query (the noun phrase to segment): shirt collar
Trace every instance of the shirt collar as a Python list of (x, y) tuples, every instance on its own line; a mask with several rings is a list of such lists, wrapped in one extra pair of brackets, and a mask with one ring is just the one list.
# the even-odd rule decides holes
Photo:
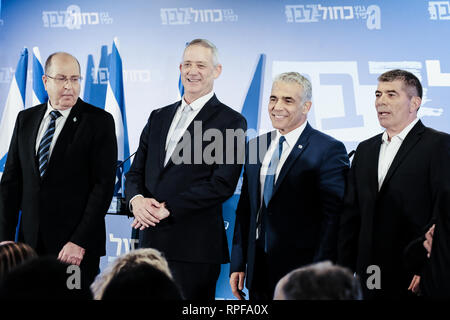
[[(214, 93), (214, 91), (211, 91), (211, 92), (197, 99), (190, 104), (191, 107), (193, 111), (196, 111), (200, 109), (213, 97)], [(185, 100), (183, 95), (181, 109), (184, 109), (185, 106), (188, 105)]]
[[(288, 147), (291, 147), (295, 145), (306, 126), (307, 122), (306, 120), (302, 125), (286, 134), (284, 136), (288, 145)], [(278, 131), (280, 130), (276, 130), (276, 141), (278, 141), (282, 134)]]
[(50, 102), (48, 99), (47, 105), (47, 109), (45, 113), (44, 118), (48, 116), (52, 110), (53, 111), (56, 110), (60, 112), (62, 116), (62, 117), (67, 118), (69, 115), (73, 107), (63, 110), (59, 110), (55, 109), (51, 106)]
[[(392, 137), (391, 140), (396, 137), (402, 141), (406, 138), (407, 135), (419, 120), (419, 118), (417, 118), (414, 120), (408, 125), (398, 134)], [(389, 143), (387, 131), (385, 131), (382, 136), (382, 142), (385, 143)]]

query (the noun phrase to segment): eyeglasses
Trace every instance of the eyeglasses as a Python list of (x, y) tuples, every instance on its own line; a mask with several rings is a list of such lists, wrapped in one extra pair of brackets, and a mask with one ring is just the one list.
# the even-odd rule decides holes
[(65, 76), (53, 77), (46, 74), (47, 77), (52, 79), (56, 81), (55, 82), (61, 85), (65, 84), (68, 80), (72, 85), (79, 84), (81, 83), (82, 77), (80, 76), (75, 76), (68, 78)]

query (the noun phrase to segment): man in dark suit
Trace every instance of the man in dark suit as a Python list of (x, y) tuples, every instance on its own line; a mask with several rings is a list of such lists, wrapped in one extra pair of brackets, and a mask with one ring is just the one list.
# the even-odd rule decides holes
[[(185, 90), (182, 100), (170, 105), (153, 111), (142, 133), (136, 156), (126, 177), (125, 193), (135, 219), (131, 226), (142, 229), (139, 233), (139, 247), (152, 247), (162, 251), (167, 259), (174, 278), (186, 299), (214, 299), (216, 282), (220, 273), (220, 264), (229, 262), (227, 242), (222, 214), (222, 203), (233, 194), (241, 172), (245, 142), (246, 120), (238, 113), (220, 102), (213, 92), (213, 81), (220, 75), (222, 67), (218, 61), (216, 48), (211, 42), (201, 39), (195, 39), (186, 47), (180, 67), (182, 82)], [(230, 139), (226, 139), (230, 133), (237, 134)], [(208, 143), (210, 137), (214, 135), (214, 142)]]
[(20, 210), (22, 212), (20, 221), (19, 240), (28, 244), (36, 250), (39, 255), (53, 255), (63, 262), (79, 265), (81, 269), (82, 282), (86, 285), (93, 280), (98, 272), (100, 256), (105, 255), (105, 226), (104, 217), (107, 211), (113, 194), (117, 153), (114, 121), (111, 115), (100, 109), (86, 103), (79, 99), (80, 85), (80, 67), (78, 62), (72, 55), (62, 52), (50, 55), (45, 65), (44, 85), (49, 97), (49, 102), (19, 112), (10, 146), (4, 172), (0, 184), (0, 240), (14, 240), (15, 232)]
[(443, 170), (449, 163), (448, 153), (449, 135), (424, 126), (417, 116), (417, 112), (421, 104), (422, 87), (418, 78), (409, 72), (401, 70), (392, 70), (381, 75), (375, 95), (375, 105), (380, 125), (385, 128), (385, 132), (360, 143), (357, 149), (348, 178), (348, 185), (345, 197), (345, 207), (341, 220), (341, 226), (339, 238), (339, 263), (350, 268), (360, 276), (365, 299), (400, 299), (414, 296), (407, 288), (413, 284), (414, 273), (406, 268), (404, 256), (405, 250), (409, 243), (426, 232), (433, 216), (448, 215), (444, 208), (448, 208), (448, 195), (449, 181), (448, 170)]
[(307, 114), (312, 106), (311, 97), (312, 93), (310, 81), (296, 72), (280, 74), (273, 83), (268, 109), (273, 126), (276, 130), (253, 139), (248, 143), (244, 168), (244, 177), (240, 200), (237, 208), (232, 251), (230, 284), (234, 295), (242, 300), (242, 291), (245, 277), (251, 300), (272, 299), (275, 286), (279, 279), (292, 270), (311, 263), (326, 260), (335, 261), (337, 252), (337, 228), (345, 186), (345, 174), (349, 166), (348, 157), (344, 145), (331, 137), (312, 128), (307, 121)]

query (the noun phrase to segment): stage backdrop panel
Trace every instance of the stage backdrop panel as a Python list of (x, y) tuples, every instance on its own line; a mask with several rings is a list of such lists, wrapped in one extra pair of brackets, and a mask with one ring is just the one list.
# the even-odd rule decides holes
[[(224, 71), (215, 84), (215, 91), (219, 99), (236, 110), (241, 112), (251, 89), (261, 55), (265, 58), (258, 85), (260, 92), (247, 103), (247, 108), (254, 110), (246, 115), (260, 133), (271, 130), (267, 107), (273, 77), (280, 72), (297, 71), (307, 76), (313, 84), (313, 105), (308, 119), (312, 126), (344, 142), (348, 151), (355, 149), (359, 142), (382, 131), (378, 123), (374, 106), (377, 77), (386, 70), (397, 68), (409, 70), (418, 76), (424, 86), (424, 99), (418, 115), (426, 125), (448, 133), (450, 126), (449, 106), (450, 100), (450, 41), (450, 1), (399, 1), (383, 0), (307, 1), (299, 0), (247, 1), (193, 0), (188, 2), (179, 0), (156, 1), (136, 0), (129, 1), (83, 0), (58, 1), (0, 0), (0, 115), (2, 115), (10, 86), (23, 47), (39, 47), (42, 62), (54, 51), (67, 51), (79, 58), (83, 78), (81, 97), (104, 109), (109, 75), (109, 56), (112, 50), (113, 39), (117, 36), (123, 67), (124, 101), (130, 154), (136, 150), (141, 132), (152, 110), (170, 104), (179, 99), (179, 65), (186, 42), (196, 38), (206, 38), (217, 44)], [(107, 216), (107, 255), (102, 261), (102, 268), (136, 243), (131, 237), (130, 218)], [(230, 245), (234, 224), (234, 208), (240, 194), (238, 190), (225, 206), (224, 220)], [(224, 265), (217, 289), (217, 299), (232, 298), (228, 283), (228, 265)], [(27, 81), (25, 108), (32, 106), (32, 68), (30, 59)], [(2, 171), (6, 155), (0, 155), (0, 172)]]

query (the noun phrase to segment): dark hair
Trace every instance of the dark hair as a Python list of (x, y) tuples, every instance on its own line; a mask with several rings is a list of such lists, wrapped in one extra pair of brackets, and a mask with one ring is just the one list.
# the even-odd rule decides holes
[(71, 274), (67, 272), (70, 265), (61, 262), (53, 257), (41, 257), (26, 262), (9, 273), (3, 280), (0, 285), (0, 300), (92, 300), (92, 295), (88, 286), (83, 286), (79, 289), (76, 288), (70, 289), (68, 283), (69, 278)]
[(171, 279), (163, 272), (149, 264), (139, 264), (141, 265), (128, 266), (115, 275), (111, 280), (105, 289), (102, 296), (102, 300), (183, 300), (179, 289), (172, 279)]
[(54, 52), (56, 53), (52, 53), (46, 60), (44, 70), (45, 74), (48, 74), (49, 70), (51, 67), (53, 58), (58, 55), (66, 55), (72, 57), (77, 63), (79, 68), (80, 76), (81, 74), (81, 69), (79, 61), (72, 55), (68, 53), (64, 52)]
[(37, 257), (37, 255), (33, 248), (26, 244), (18, 242), (19, 243), (9, 241), (0, 243), (0, 280), (8, 273), (12, 270), (26, 261)]
[(360, 284), (358, 278), (355, 278), (349, 270), (340, 266), (333, 265), (329, 262), (324, 262), (297, 269), (288, 274), (287, 279), (282, 289), (282, 292), (286, 300), (360, 300), (362, 296)]
[(411, 96), (417, 96), (422, 98), (423, 91), (422, 86), (419, 80), (415, 75), (410, 72), (404, 70), (397, 69), (389, 71), (382, 74), (378, 77), (378, 82), (391, 82), (397, 80), (401, 80), (404, 84), (407, 89), (415, 89), (415, 92), (411, 92), (411, 90), (409, 90)]

